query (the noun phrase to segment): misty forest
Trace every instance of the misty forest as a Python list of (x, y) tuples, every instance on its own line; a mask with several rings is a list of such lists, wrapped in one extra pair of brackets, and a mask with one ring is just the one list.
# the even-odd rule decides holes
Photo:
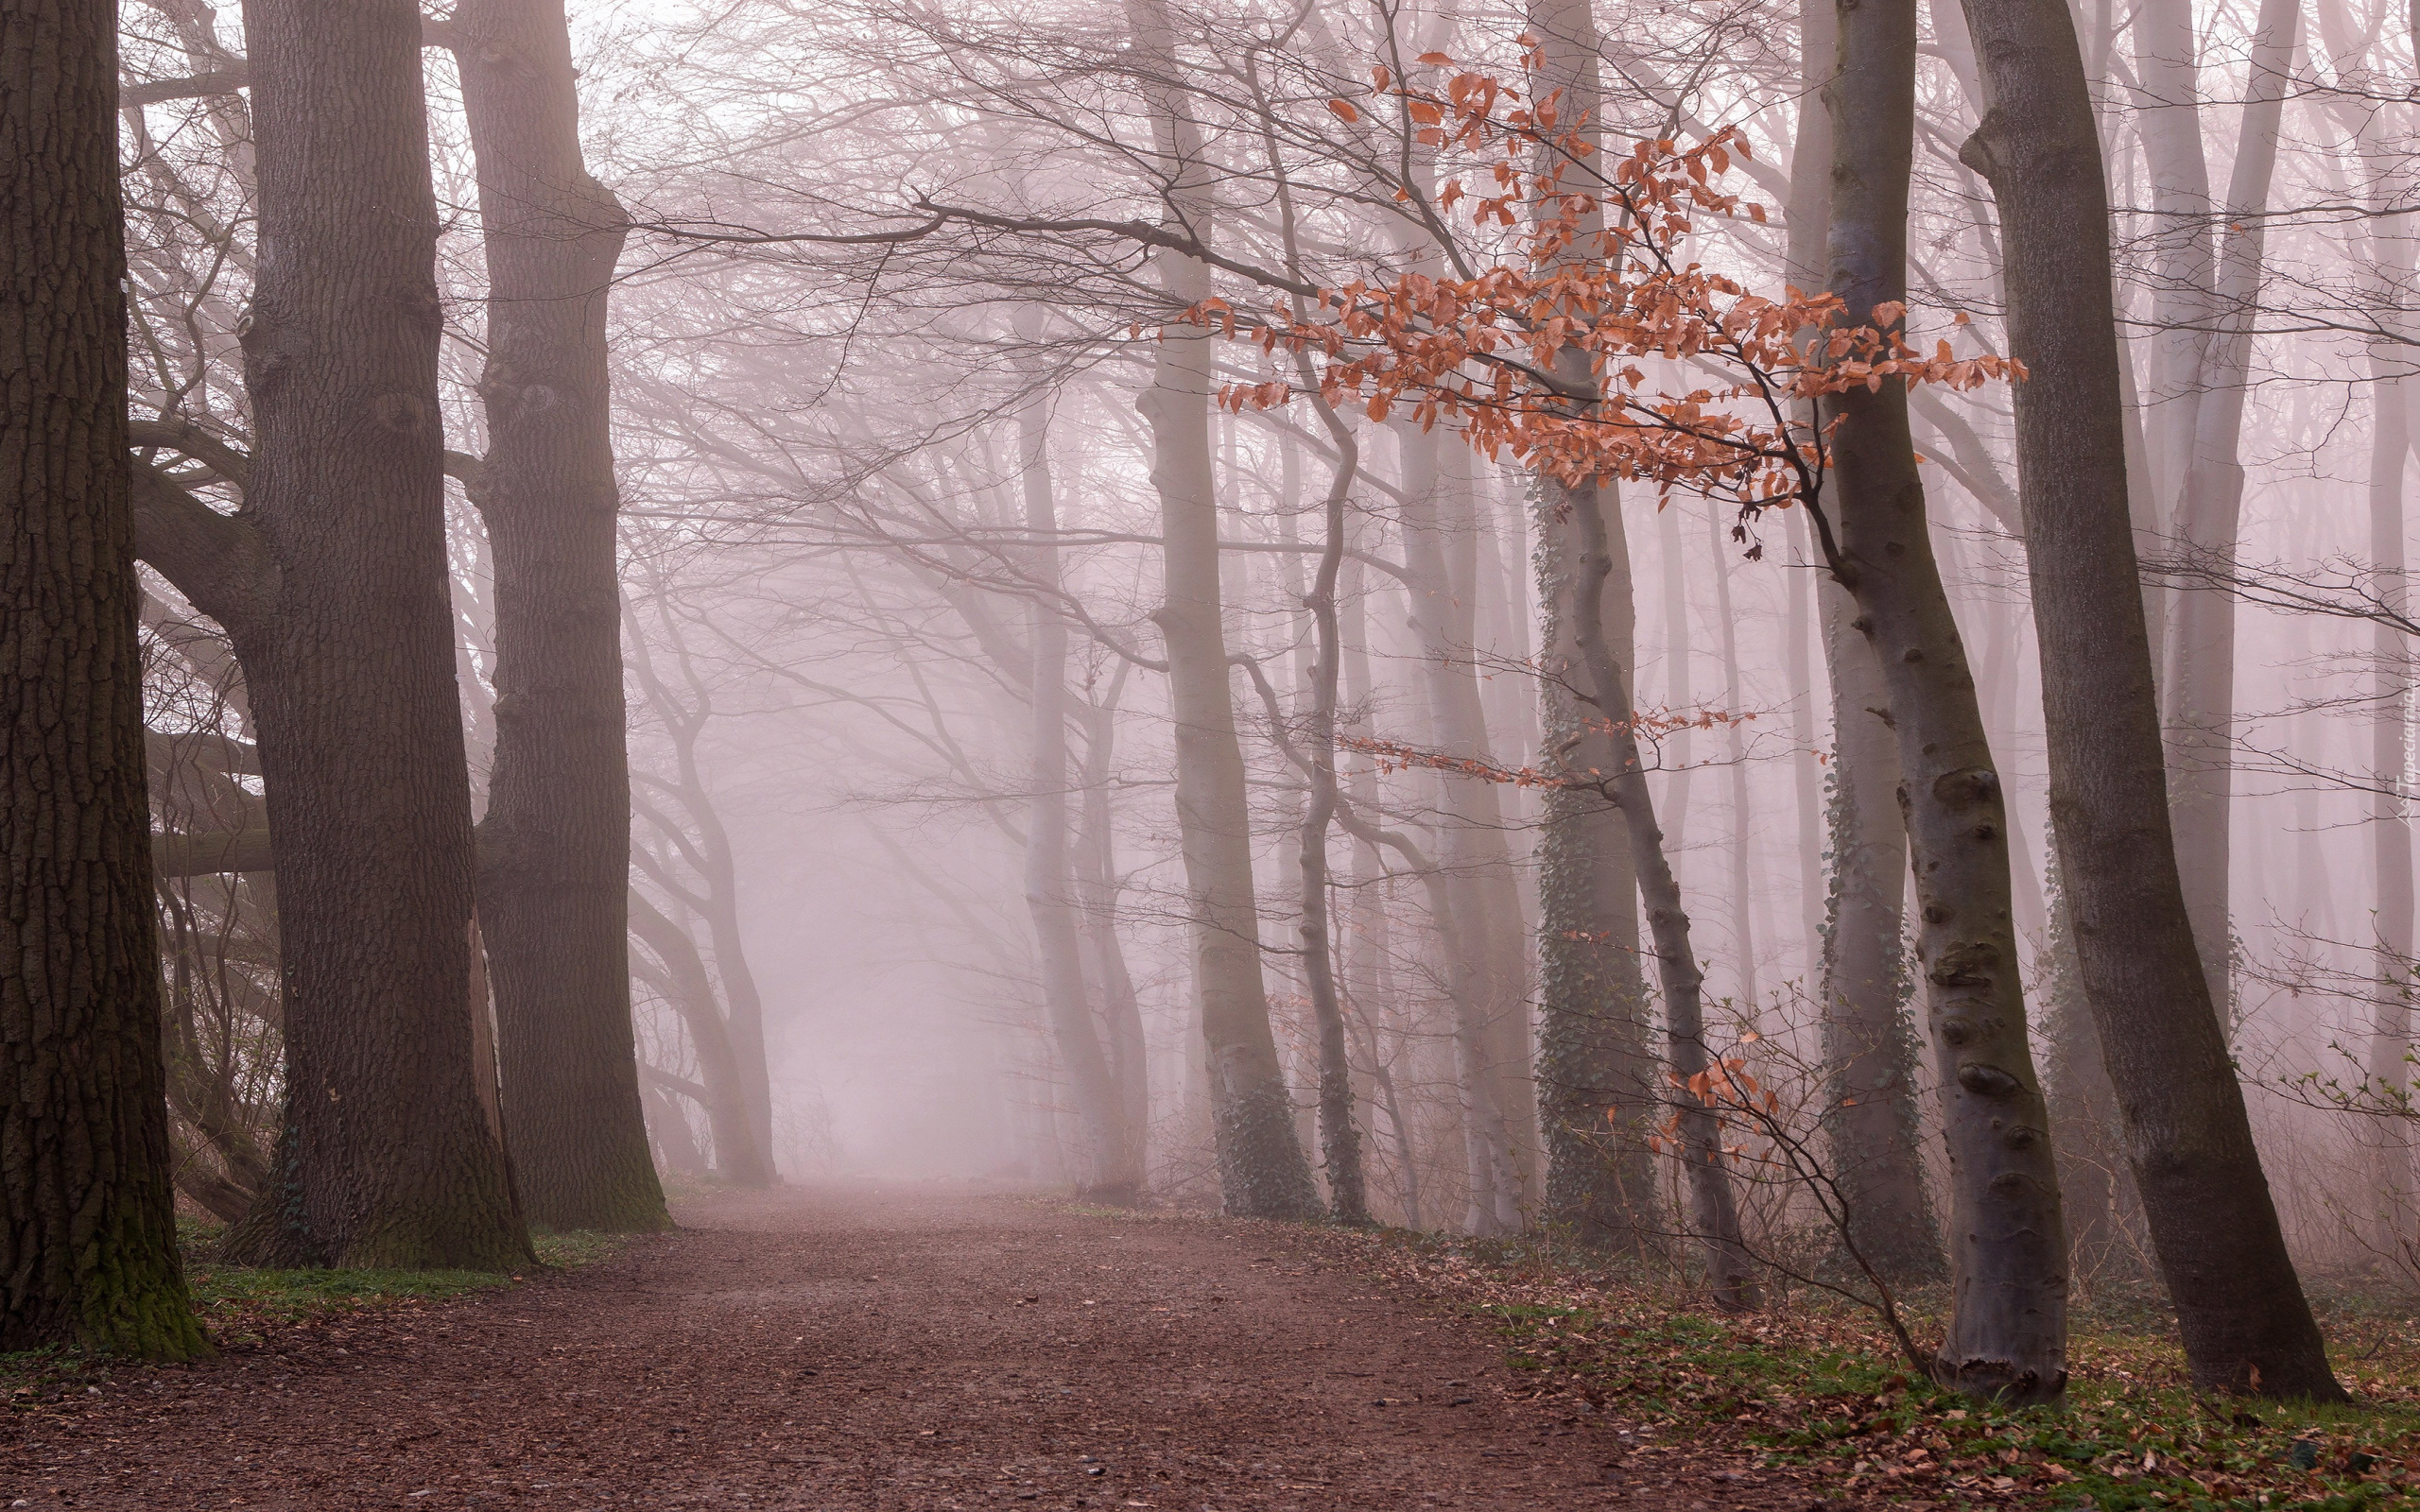
[(2420, 443), (2420, 7), (2348, 0), (0, 0), (0, 1506), (1416, 1509), (2367, 1511), (2420, 1494), (2420, 1126), (2411, 454)]

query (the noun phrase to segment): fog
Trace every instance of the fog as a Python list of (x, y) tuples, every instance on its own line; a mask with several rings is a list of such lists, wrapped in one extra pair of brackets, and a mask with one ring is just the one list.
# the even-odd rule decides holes
[[(1547, 1166), (1626, 1145), (1668, 1199), (1645, 1227), (1678, 1234), (1682, 1164), (1611, 1079), (1577, 1090), (1598, 1122), (1567, 1149), (1538, 1100), (1551, 991), (1541, 945), (1582, 937), (1540, 885), (1559, 794), (1609, 811), (1548, 732), (1579, 662), (1547, 640), (1570, 481), (1464, 442), (1478, 411), (1332, 388), (1322, 417), (1316, 375), (1376, 339), (1261, 343), (1328, 320), (1324, 290), (1527, 265), (1529, 210), (1472, 221), (1438, 186), (1483, 194), (1493, 147), (1420, 136), (1396, 80), (1439, 92), (1457, 71), (1539, 92), (1521, 40), (1578, 14), (1566, 8), (738, 3), (575, 6), (581, 149), (630, 221), (596, 313), (609, 367), (632, 833), (631, 1014), (652, 1159), (677, 1182), (941, 1177), (1190, 1207), (1237, 1206), (1253, 1059), (1272, 1050), (1293, 1149), (1326, 1201), (1321, 1005), (1304, 957), (1303, 818), (1319, 765), (1317, 575), (1344, 436), (1332, 755), (1346, 816), (1327, 831), (1326, 935), (1369, 1210), (1383, 1222), (1486, 1233), (1556, 1221)], [(2410, 690), (2402, 588), (2411, 225), (2409, 33), (2388, 8), (2319, 0), (2284, 40), (2239, 8), (2076, 9), (2110, 183), (2134, 502), (2189, 903), (2290, 1247), (2306, 1267), (2410, 1266), (2408, 1089)], [(1706, 991), (1704, 1043), (1754, 1065), (1779, 1101), (1725, 1138), (1820, 1149), (1842, 1092), (1824, 1005), (1856, 987), (1923, 1038), (1921, 978), (1827, 987), (1824, 942), (1851, 849), (1881, 842), (1839, 828), (1841, 738), (1834, 669), (1858, 649), (1802, 508), (1746, 503), (1725, 480), (1604, 481), (1619, 553), (1603, 605)], [(2079, 1275), (2150, 1265), (2099, 1052), (2063, 952), (2043, 694), (2008, 381), (1925, 386), (1912, 406), (1929, 529), (2007, 805), (2010, 917), (2063, 1174), (2097, 1169), (2111, 1238)], [(1605, 153), (1734, 131), (1723, 212), (1700, 208), (1675, 252), (1774, 299), (1826, 273), (1791, 264), (1795, 217), (1824, 214), (1797, 6), (1609, 0), (1585, 34)], [(136, 416), (256, 446), (239, 341), (259, 258), (251, 131), (236, 97), (202, 93), (126, 112)], [(276, 892), (260, 871), (192, 872), (162, 883), (189, 1045), (171, 1108), (187, 1201), (260, 1167), (278, 1123)], [(1963, 21), (1934, 9), (1923, 20), (1908, 268), (1909, 343), (1973, 359), (2008, 352), (2002, 230), (1988, 188), (1960, 159), (1981, 89)], [(495, 421), (480, 173), (454, 54), (427, 50), (446, 448), (485, 458)], [(209, 739), (257, 740), (214, 617), (156, 559), (147, 576), (151, 729), (193, 764)], [(446, 507), (473, 815), (484, 815), (499, 735), (496, 550), (458, 465)], [(1633, 1084), (1665, 1089), (1666, 987), (1626, 861), (1586, 942), (1630, 958)], [(234, 12), (146, 0), (126, 7), (128, 77), (178, 80), (247, 51)], [(1953, 1209), (1937, 1071), (1910, 1041), (1893, 1063), (1935, 1213)], [(1794, 1178), (1748, 1160), (1738, 1171), (1754, 1243), (1773, 1249), (1824, 1220)], [(243, 830), (231, 788), (154, 786), (162, 834)], [(2175, 512), (2201, 466), (2240, 467), (2240, 524), (2214, 538)], [(144, 455), (213, 511), (241, 507), (230, 472), (192, 447)], [(1726, 383), (1713, 357), (1643, 356), (1648, 391)], [(2179, 212), (2177, 112), (2215, 190)], [(769, 1172), (733, 1158), (758, 1074)], [(2232, 643), (2191, 640), (2187, 601), (2230, 603)], [(1163, 534), (1216, 529), (1208, 577)], [(1913, 960), (1916, 890), (1888, 887)], [(2205, 234), (2220, 266), (2197, 274), (2179, 243)], [(2232, 706), (2186, 706), (2179, 675)], [(1277, 384), (1277, 402), (1202, 391)], [(1249, 894), (1217, 846), (1243, 844)]]

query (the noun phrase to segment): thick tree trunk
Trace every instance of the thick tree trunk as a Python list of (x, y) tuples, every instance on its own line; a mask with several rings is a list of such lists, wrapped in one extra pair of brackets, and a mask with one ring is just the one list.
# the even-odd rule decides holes
[(1992, 186), (2005, 240), (2011, 353), (2031, 370), (2014, 393), (2020, 486), (2044, 690), (2052, 818), (2084, 985), (2123, 1117), (2127, 1151), (2197, 1385), (2204, 1389), (2342, 1399), (2287, 1252), (2187, 914), (2169, 822), (2156, 708), (2126, 496), (2126, 463), (2110, 278), (2107, 197), (2087, 87), (2071, 19), (2062, 0), (1967, 0), (1965, 12), (1994, 102), (1961, 154)]
[[(1832, 737), (1825, 825), (1830, 876), (1822, 901), (1817, 988), (1820, 994), (1821, 1060), (1828, 1077), (1824, 1118), (1833, 1178), (1840, 1188), (1849, 1244), (1889, 1282), (1935, 1279), (1947, 1268), (1928, 1199), (1918, 1139), (1915, 1040), (1907, 1020), (1910, 982), (1903, 938), (1908, 835), (1897, 807), (1899, 763), (1896, 737), (1883, 717), (1890, 699), (1871, 641), (1851, 627), (1858, 611), (1847, 590), (1824, 573), (1816, 583), (1817, 613), (1828, 677)], [(1833, 133), (1831, 114), (1819, 94), (1804, 99), (1791, 166), (1788, 253), (1794, 287), (1820, 289), (1827, 279)], [(1833, 0), (1803, 0), (1803, 76), (1811, 86), (1827, 84), (1839, 71), (1839, 31)]]
[[(1167, 647), (1176, 767), (1176, 809), (1192, 919), (1190, 933), (1209, 1067), (1218, 1157), (1225, 1206), (1236, 1215), (1295, 1218), (1315, 1216), (1321, 1211), (1271, 1033), (1260, 950), (1246, 772), (1236, 731), (1223, 627), (1217, 508), (1209, 432), (1215, 339), (1207, 330), (1170, 321), (1154, 346), (1152, 386), (1139, 403), (1154, 442), (1150, 476), (1161, 504), (1165, 603), (1154, 615)], [(1206, 239), (1211, 230), (1204, 162), (1196, 129), (1165, 86), (1148, 89), (1162, 174), (1170, 185), (1169, 204), (1189, 233)], [(1175, 70), (1170, 23), (1156, 0), (1136, 0), (1132, 11), (1138, 48), (1151, 70)], [(1176, 303), (1189, 307), (1209, 294), (1207, 266), (1170, 251), (1156, 255), (1161, 284)]]
[(245, 1227), (254, 1250), (322, 1264), (502, 1269), (527, 1263), (529, 1250), (504, 1159), (478, 1103), (470, 1000), (473, 846), (443, 539), (443, 439), (436, 380), (441, 331), (418, 9), (399, 0), (331, 8), (296, 0), (249, 0), (244, 8), (260, 191), (261, 267), (243, 343), (258, 440), (245, 512), (260, 533), (268, 613), (226, 624), (247, 668), (281, 882), (288, 1108), (280, 1211)]
[[(2203, 352), (2191, 450), (2172, 527), (2178, 548), (2231, 562), (2238, 543), (2244, 476), (2238, 454), (2265, 244), (2267, 203), (2277, 153), (2282, 104), (2301, 11), (2301, 0), (2264, 0), (2256, 26), (2244, 119), (2229, 186), (2217, 284)], [(2175, 594), (2165, 682), (2171, 817), (2178, 865), (2214, 1009), (2225, 1020), (2231, 1009), (2230, 849), (2234, 742), (2237, 596), (2212, 586)]]
[(1060, 587), (1057, 512), (1048, 464), (1047, 397), (1035, 395), (1019, 411), (1020, 467), (1025, 525), (1034, 543), (1032, 569), (1040, 593), (1031, 603), (1028, 648), (1029, 792), (1027, 800), (1023, 890), (1035, 938), (1051, 1036), (1066, 1072), (1084, 1135), (1082, 1194), (1095, 1200), (1129, 1206), (1138, 1199), (1144, 1173), (1131, 1160), (1135, 1145), (1121, 1127), (1122, 1108), (1087, 994), (1069, 851), (1066, 662), (1068, 635), (1062, 608), (1050, 597)]
[(522, 1200), (530, 1221), (552, 1228), (645, 1231), (670, 1226), (648, 1148), (631, 1021), (627, 918), (630, 813), (605, 316), (626, 223), (616, 199), (584, 170), (574, 67), (562, 0), (465, 0), (449, 28), (476, 167), (488, 279), (486, 363), (478, 387), (487, 418), (488, 449), (470, 496), (486, 523), (493, 567), (496, 647), (493, 768), (480, 835), (479, 905), (493, 966), (506, 1115)]
[[(1654, 1177), (1648, 1143), (1661, 1105), (1649, 1042), (1649, 995), (1641, 966), (1637, 874), (1628, 819), (1622, 809), (1589, 789), (1550, 788), (1544, 799), (1538, 855), (1539, 997), (1537, 1097), (1547, 1156), (1546, 1213), (1549, 1220), (1583, 1243), (1624, 1250), (1644, 1248), (1653, 1228)], [(1605, 536), (1604, 572), (1591, 576), (1582, 531), (1559, 485), (1541, 479), (1532, 494), (1540, 628), (1541, 765), (1549, 769), (1620, 770), (1602, 721), (1628, 717), (1589, 702), (1594, 688), (1580, 641), (1581, 592), (1596, 593), (1593, 618), (1609, 660), (1627, 681), (1634, 680), (1636, 610), (1629, 550), (1618, 510), (1597, 516)], [(1560, 91), (1560, 111), (1593, 139), (1600, 96), (1600, 42), (1589, 0), (1531, 0), (1527, 20), (1543, 54), (1542, 91)]]
[(89, 0), (0, 0), (0, 372), (6, 373), (0, 433), (0, 782), (7, 804), (0, 921), (0, 1353), (56, 1344), (160, 1359), (186, 1359), (209, 1350), (187, 1297), (176, 1240), (161, 1042), (161, 977), (150, 860), (127, 404), (123, 224), (118, 187), (115, 6)]
[[(1899, 759), (1898, 804), (1913, 855), (1927, 1021), (1935, 1052), (1952, 1167), (1951, 1259), (1955, 1303), (1935, 1369), (1945, 1385), (2014, 1402), (2057, 1400), (2066, 1388), (2066, 1250), (2044, 1099), (2031, 1057), (2011, 902), (2011, 860), (2001, 784), (1985, 733), (1973, 678), (1934, 558), (1901, 384), (1829, 397), (1822, 410), (1832, 430), (1838, 520), (1836, 574), (1858, 602), (1853, 628), (1867, 639), (1881, 668)], [(1912, 155), (1917, 16), (1913, 0), (1840, 6), (1840, 68), (1824, 91), (1834, 131), (1828, 285), (1859, 323), (1880, 303), (1905, 300), (1907, 200)]]
[[(1650, 1003), (1641, 967), (1637, 874), (1624, 812), (1592, 790), (1556, 786), (1546, 793), (1538, 857), (1540, 1010), (1537, 1080), (1547, 1159), (1546, 1215), (1556, 1225), (1586, 1244), (1625, 1250), (1645, 1248), (1653, 1230), (1654, 1187), (1649, 1145), (1662, 1103), (1648, 1045)], [(1543, 614), (1541, 636), (1542, 765), (1547, 769), (1618, 770), (1601, 713), (1575, 691), (1592, 689), (1575, 636), (1584, 554), (1558, 486), (1542, 482), (1536, 490), (1538, 595)], [(1608, 571), (1601, 582), (1599, 614), (1612, 661), (1625, 675), (1634, 667), (1634, 607), (1627, 548), (1616, 512), (1605, 517)]]

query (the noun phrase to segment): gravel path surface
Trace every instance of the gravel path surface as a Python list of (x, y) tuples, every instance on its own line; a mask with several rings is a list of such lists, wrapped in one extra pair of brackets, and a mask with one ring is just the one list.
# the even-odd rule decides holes
[(680, 1232), (640, 1240), (604, 1263), (467, 1300), (300, 1329), (199, 1367), (120, 1372), (111, 1389), (58, 1408), (0, 1414), (0, 1508), (700, 1508), (930, 1509), (962, 1508), (1372, 1509), (1800, 1508), (1804, 1492), (1715, 1465), (1627, 1457), (1616, 1426), (1525, 1401), (1485, 1331), (1384, 1294), (1279, 1226), (1088, 1217), (1035, 1201), (934, 1186), (788, 1190), (685, 1204)]

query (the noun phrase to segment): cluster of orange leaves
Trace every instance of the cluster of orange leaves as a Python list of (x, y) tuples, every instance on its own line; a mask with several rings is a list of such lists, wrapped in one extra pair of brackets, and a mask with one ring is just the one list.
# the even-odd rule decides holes
[[(1495, 192), (1473, 197), (1457, 178), (1434, 196), (1441, 214), (1468, 198), (1474, 225), (1517, 225), (1516, 208), (1531, 215), (1524, 266), (1495, 265), (1464, 279), (1412, 272), (1322, 291), (1299, 319), (1284, 301), (1245, 332), (1267, 351), (1320, 352), (1319, 392), (1333, 406), (1356, 402), (1379, 422), (1406, 406), (1425, 428), (1445, 421), (1491, 458), (1502, 453), (1569, 486), (1617, 478), (1728, 496), (1750, 508), (1808, 497), (1825, 467), (1822, 437), (1795, 418), (1800, 403), (1893, 378), (1962, 389), (2024, 375), (2022, 365), (1992, 353), (1960, 358), (1945, 339), (1927, 356), (1907, 346), (1899, 303), (1876, 306), (1871, 326), (1842, 326), (1841, 300), (1790, 287), (1773, 300), (1682, 255), (1699, 215), (1765, 219), (1762, 208), (1717, 186), (1750, 145), (1730, 127), (1686, 147), (1669, 139), (1639, 140), (1620, 155), (1599, 153), (1578, 123), (1559, 121), (1555, 95), (1525, 107), (1520, 91), (1481, 72), (1452, 71), (1441, 90), (1416, 87), (1375, 67), (1373, 95), (1398, 100), (1420, 143), (1473, 160)], [(1276, 379), (1222, 388), (1219, 403), (1236, 410), (1287, 404), (1298, 390)], [(1714, 385), (1651, 391), (1647, 362), (1661, 359), (1666, 381), (1683, 367), (1713, 369)], [(1215, 298), (1190, 311), (1188, 319), (1237, 335), (1237, 312)], [(1328, 109), (1350, 123), (1362, 112), (1340, 98)], [(1444, 71), (1454, 60), (1432, 52), (1420, 62)]]
[[(1703, 1105), (1717, 1113), (1719, 1124), (1727, 1125), (1735, 1113), (1774, 1115), (1780, 1107), (1777, 1093), (1760, 1085), (1742, 1056), (1720, 1057), (1711, 1065), (1685, 1078), (1668, 1069), (1665, 1074), (1669, 1085), (1698, 1098)], [(1681, 1113), (1676, 1108), (1645, 1143), (1651, 1152), (1662, 1154), (1668, 1143), (1679, 1148)], [(1737, 1156), (1748, 1153), (1743, 1145), (1726, 1143), (1720, 1146), (1723, 1154)], [(1618, 1122), (1620, 1108), (1608, 1109), (1608, 1120)], [(1750, 1041), (1762, 1038), (1751, 1030), (1743, 1039)]]

